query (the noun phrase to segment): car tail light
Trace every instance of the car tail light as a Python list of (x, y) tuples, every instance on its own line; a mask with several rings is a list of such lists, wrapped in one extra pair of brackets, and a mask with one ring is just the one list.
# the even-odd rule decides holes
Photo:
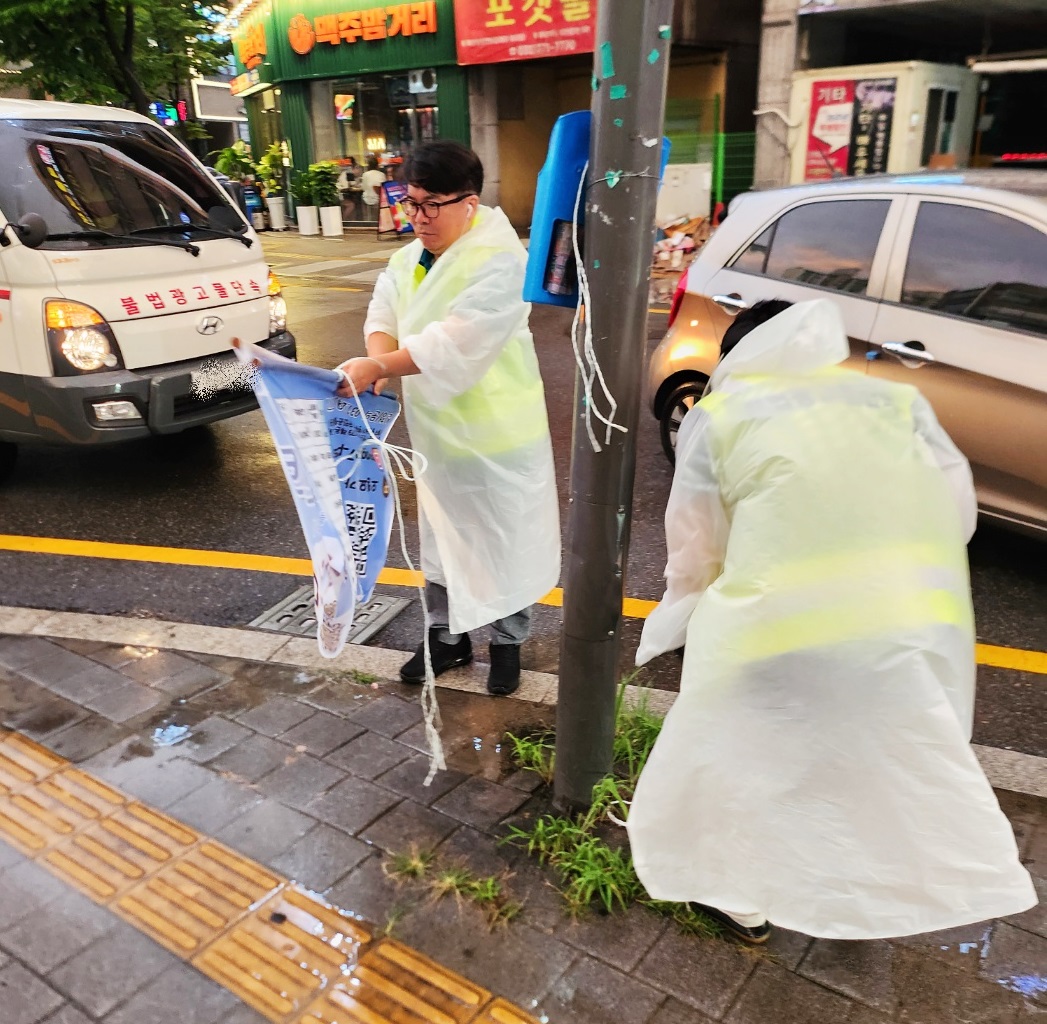
[(679, 311), (686, 290), (687, 278), (688, 274), (685, 270), (681, 275), (672, 299), (669, 313), (668, 326), (671, 327)]

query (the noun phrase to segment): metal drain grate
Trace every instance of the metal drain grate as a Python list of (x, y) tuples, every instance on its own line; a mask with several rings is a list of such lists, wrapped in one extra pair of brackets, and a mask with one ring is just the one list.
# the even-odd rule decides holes
[[(317, 626), (314, 610), (313, 586), (309, 584), (296, 591), (254, 620), (249, 625), (253, 628), (290, 634), (296, 636), (316, 638)], [(384, 596), (374, 596), (370, 602), (357, 607), (347, 643), (364, 644), (398, 616), (411, 603), (407, 599)]]

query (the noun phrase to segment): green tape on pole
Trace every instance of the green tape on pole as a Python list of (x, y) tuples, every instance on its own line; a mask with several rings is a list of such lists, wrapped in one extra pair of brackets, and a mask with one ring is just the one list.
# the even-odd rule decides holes
[(602, 75), (604, 79), (615, 77), (615, 72), (613, 56), (613, 48), (611, 42), (605, 41), (600, 45), (601, 67)]
[(626, 85), (615, 85), (610, 88), (610, 100), (616, 100), (623, 99), (628, 95), (628, 91)]
[(649, 64), (655, 64), (660, 58), (660, 53), (657, 49), (653, 49), (648, 55), (647, 59)]
[(624, 123), (623, 118), (617, 118), (613, 120), (616, 127), (623, 127)]

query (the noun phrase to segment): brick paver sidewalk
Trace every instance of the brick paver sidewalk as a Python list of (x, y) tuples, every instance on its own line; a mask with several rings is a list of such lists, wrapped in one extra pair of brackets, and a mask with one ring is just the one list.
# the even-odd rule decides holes
[[(450, 768), (425, 789), (425, 742), (415, 691), (397, 684), (234, 659), (39, 637), (0, 637), (0, 724), (32, 738), (91, 774), (311, 890), (465, 977), (557, 1024), (876, 1024), (880, 1022), (1004, 1024), (1047, 1017), (1047, 909), (1041, 906), (1017, 918), (893, 942), (829, 942), (780, 931), (767, 951), (751, 952), (721, 940), (697, 940), (643, 909), (571, 922), (545, 873), (518, 851), (497, 843), (509, 823), (546, 806), (531, 777), (511, 770), (498, 746), (505, 730), (550, 724), (550, 707), (444, 691), (439, 693)], [(0, 1020), (4, 1024), (86, 1024), (246, 1024), (264, 1019), (230, 993), (115, 916), (28, 860), (0, 838)], [(382, 869), (383, 861), (412, 847), (435, 850), (442, 863), (462, 862), (483, 876), (510, 871), (507, 887), (525, 909), (512, 923), (490, 930), (480, 910), (449, 898), (435, 902), (420, 883), (395, 885)], [(1041, 893), (1047, 896), (1047, 800), (1000, 793)], [(190, 736), (171, 746), (156, 746), (153, 732), (170, 725), (188, 727)]]

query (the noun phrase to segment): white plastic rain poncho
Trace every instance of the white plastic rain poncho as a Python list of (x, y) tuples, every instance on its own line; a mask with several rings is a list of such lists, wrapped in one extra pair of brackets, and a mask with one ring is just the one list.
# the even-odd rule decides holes
[(849, 347), (837, 307), (825, 300), (793, 306), (746, 336), (713, 373), (711, 393), (686, 417), (679, 434), (676, 474), (666, 513), (668, 591), (645, 625), (637, 663), (686, 644), (680, 691), (637, 787), (627, 827), (639, 877), (655, 899), (701, 902), (738, 915), (762, 914), (778, 925), (823, 938), (870, 939), (930, 931), (1024, 911), (1037, 902), (1031, 881), (1019, 862), (1014, 835), (970, 747), (975, 676), (973, 621), (965, 546), (975, 526), (976, 506), (969, 468), (917, 390), (841, 369)]
[(460, 634), (523, 610), (555, 587), (560, 571), (559, 516), (553, 459), (543, 388), (528, 322), (530, 307), (521, 297), (527, 254), (502, 210), (481, 207), (469, 230), (438, 258), (426, 275), (418, 266), (423, 244), (417, 239), (396, 253), (377, 282), (364, 328), (365, 336), (380, 330), (396, 338), (422, 372), (402, 379), (405, 414), (413, 447), (428, 459), (428, 469), (417, 478), (422, 565), (426, 579), (447, 587), (451, 632)]

